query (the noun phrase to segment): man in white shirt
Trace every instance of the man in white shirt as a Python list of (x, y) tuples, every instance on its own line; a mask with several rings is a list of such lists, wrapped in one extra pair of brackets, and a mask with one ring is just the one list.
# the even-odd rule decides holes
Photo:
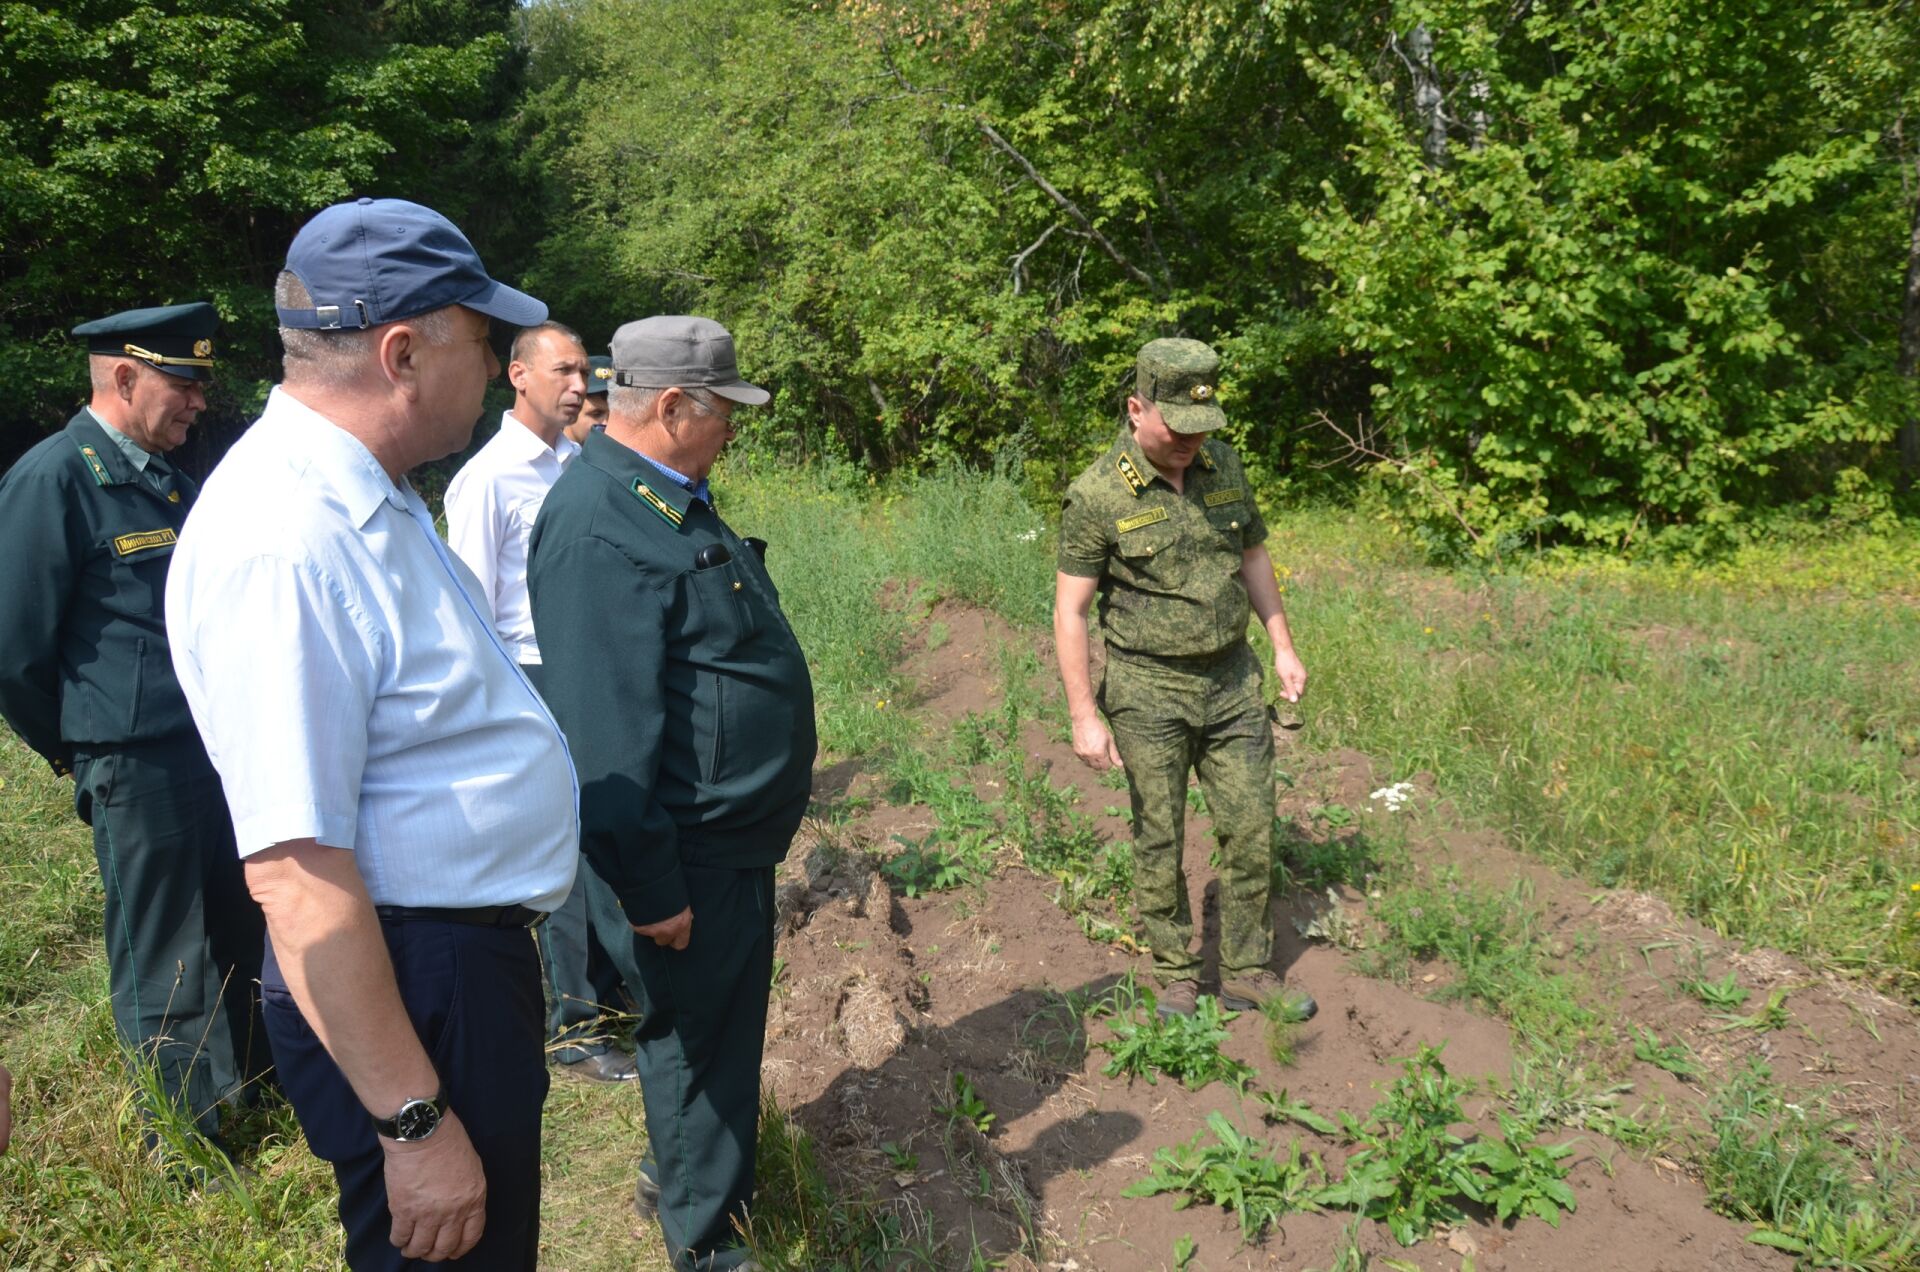
[[(445, 508), (449, 545), (480, 581), (497, 633), (537, 688), (541, 687), (541, 658), (534, 633), (526, 578), (529, 540), (536, 516), (550, 488), (581, 448), (564, 431), (578, 418), (588, 391), (589, 358), (578, 334), (552, 320), (522, 329), (513, 340), (507, 376), (515, 391), (514, 407), (502, 415), (499, 431), (464, 464), (446, 489)], [(631, 1055), (608, 1045), (605, 1018), (622, 1012), (622, 974), (597, 933), (604, 931), (615, 949), (632, 939), (616, 898), (583, 864), (571, 895), (537, 931), (550, 995), (547, 1022), (550, 1056), (565, 1074), (595, 1081), (631, 1081), (639, 1076)]]
[(295, 237), (275, 292), (287, 365), (265, 411), (210, 478), (181, 536), (167, 584), (166, 618), (176, 671), (229, 803), (249, 889), (265, 911), (269, 942), (261, 988), (277, 1073), (315, 1153), (335, 1166), (348, 1264), (358, 1272), (457, 1258), (460, 1268), (532, 1270), (538, 1254), (539, 1120), (546, 1090), (537, 953), (526, 928), (567, 896), (578, 857), (577, 785), (565, 743), (549, 712), (495, 632), (477, 581), (446, 549), (404, 473), (465, 446), (498, 363), (489, 344), (489, 319), (522, 326), (543, 321), (545, 305), (490, 278), (467, 239), (440, 214), (407, 201), (363, 199), (322, 210)]

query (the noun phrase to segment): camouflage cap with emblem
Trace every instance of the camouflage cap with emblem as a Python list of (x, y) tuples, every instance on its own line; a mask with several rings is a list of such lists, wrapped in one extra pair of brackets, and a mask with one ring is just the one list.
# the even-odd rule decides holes
[(590, 367), (586, 378), (586, 396), (605, 395), (613, 382), (614, 374), (612, 357), (605, 355), (594, 355), (589, 358)]
[(128, 310), (73, 327), (72, 335), (86, 339), (89, 355), (133, 357), (170, 375), (195, 380), (211, 380), (214, 361), (213, 333), (218, 322), (218, 313), (209, 302), (190, 303)]
[(1211, 347), (1195, 339), (1161, 338), (1144, 345), (1137, 356), (1135, 390), (1136, 396), (1157, 405), (1170, 431), (1180, 434), (1207, 433), (1226, 424), (1226, 416), (1218, 404), (1219, 356)]

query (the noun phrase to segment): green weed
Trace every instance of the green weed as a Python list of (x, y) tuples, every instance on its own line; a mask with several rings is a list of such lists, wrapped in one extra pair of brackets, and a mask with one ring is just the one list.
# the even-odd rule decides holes
[(1724, 1213), (1761, 1225), (1753, 1240), (1798, 1254), (1807, 1266), (1867, 1269), (1871, 1272), (1913, 1267), (1912, 1257), (1920, 1248), (1920, 1214), (1916, 1214), (1915, 1179), (1911, 1172), (1886, 1159), (1877, 1161), (1863, 1183), (1863, 1164), (1846, 1145), (1856, 1128), (1810, 1102), (1791, 1102), (1773, 1085), (1769, 1068), (1757, 1060), (1737, 1073), (1708, 1105), (1708, 1139), (1700, 1158), (1710, 1203)]
[(1257, 1140), (1236, 1130), (1222, 1113), (1209, 1113), (1206, 1128), (1185, 1145), (1163, 1148), (1155, 1154), (1148, 1177), (1129, 1186), (1122, 1194), (1134, 1198), (1173, 1192), (1181, 1193), (1176, 1210), (1197, 1203), (1220, 1206), (1235, 1216), (1245, 1242), (1250, 1243), (1288, 1214), (1319, 1209), (1316, 1199), (1324, 1184), (1324, 1171), (1317, 1156), (1304, 1154), (1295, 1140), (1284, 1158), (1273, 1154)]
[(1155, 1011), (1152, 994), (1147, 993), (1133, 1009), (1109, 1021), (1112, 1037), (1097, 1044), (1111, 1056), (1101, 1072), (1108, 1076), (1144, 1077), (1150, 1084), (1157, 1082), (1157, 1074), (1164, 1073), (1195, 1091), (1218, 1079), (1243, 1092), (1254, 1076), (1252, 1067), (1221, 1054), (1219, 1046), (1229, 1035), (1225, 1026), (1238, 1015), (1223, 1009), (1212, 995), (1201, 996), (1193, 1016), (1160, 1017)]
[(1690, 978), (1681, 980), (1681, 987), (1704, 1004), (1725, 1009), (1736, 1009), (1743, 1005), (1750, 995), (1750, 991), (1738, 985), (1734, 973), (1730, 972), (1720, 981), (1712, 981), (1701, 978)]
[(983, 1136), (989, 1134), (997, 1117), (989, 1108), (967, 1074), (957, 1071), (952, 1074), (950, 1081), (953, 1097), (950, 1104), (936, 1107), (935, 1112), (952, 1122), (963, 1122), (971, 1126)]
[(1652, 1065), (1687, 1081), (1698, 1081), (1703, 1071), (1690, 1049), (1682, 1043), (1663, 1044), (1652, 1031), (1635, 1025), (1633, 1052), (1635, 1058)]

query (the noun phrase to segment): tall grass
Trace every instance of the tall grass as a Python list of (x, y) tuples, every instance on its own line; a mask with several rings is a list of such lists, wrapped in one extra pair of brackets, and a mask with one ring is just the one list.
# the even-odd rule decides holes
[(1291, 594), (1297, 640), (1314, 676), (1307, 745), (1355, 747), (1379, 758), (1399, 777), (1425, 768), (1460, 810), (1499, 829), (1517, 846), (1606, 884), (1639, 887), (1660, 893), (1725, 934), (1762, 941), (1897, 985), (1910, 994), (1920, 987), (1914, 887), (1920, 872), (1920, 610), (1898, 597), (1821, 599), (1698, 576), (1681, 585), (1606, 572), (1460, 581), (1334, 545), (1318, 525), (1290, 553), (1298, 578)]

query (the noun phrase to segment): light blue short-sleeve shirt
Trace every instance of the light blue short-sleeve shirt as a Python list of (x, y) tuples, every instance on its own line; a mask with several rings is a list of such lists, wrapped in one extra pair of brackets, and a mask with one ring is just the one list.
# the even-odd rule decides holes
[(417, 493), (389, 477), (359, 441), (277, 387), (265, 411), (209, 477), (186, 524), (169, 571), (165, 610), (174, 663), (203, 741), (221, 777), (242, 856), (300, 838), (352, 851), (375, 904), (446, 908), (520, 904), (551, 911), (570, 892), (578, 855), (578, 789), (567, 747), (554, 719), (497, 637), (476, 579), (442, 544)]

